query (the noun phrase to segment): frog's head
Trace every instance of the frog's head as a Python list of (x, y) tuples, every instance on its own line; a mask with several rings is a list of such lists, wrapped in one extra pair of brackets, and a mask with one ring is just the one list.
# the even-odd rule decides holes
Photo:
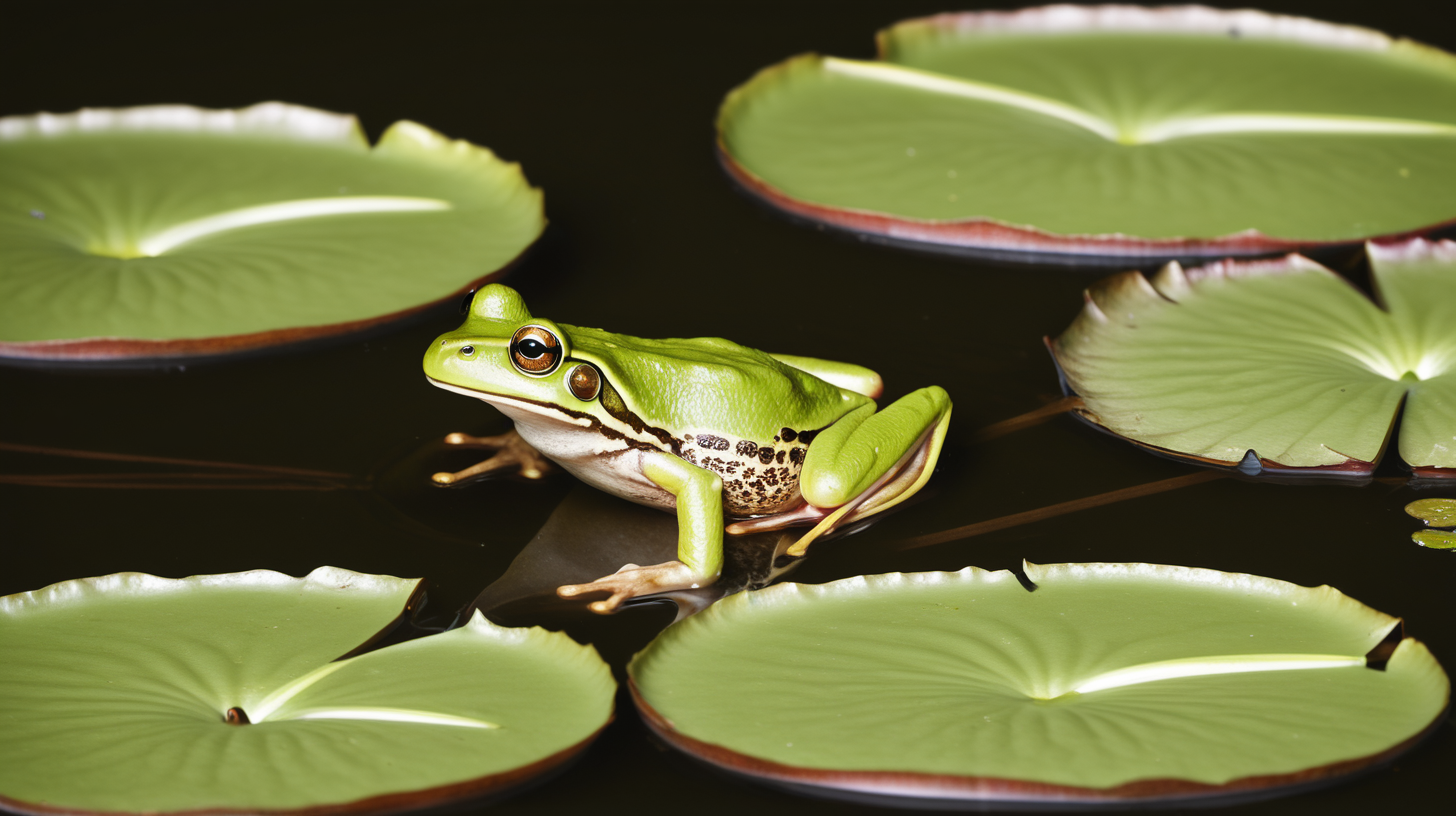
[(569, 407), (594, 401), (601, 387), (600, 373), (588, 363), (569, 363), (571, 339), (555, 322), (532, 317), (517, 291), (496, 283), (478, 289), (470, 304), (468, 317), (459, 329), (438, 337), (424, 357), (424, 371), (433, 384), (481, 398), (508, 397), (540, 405)]

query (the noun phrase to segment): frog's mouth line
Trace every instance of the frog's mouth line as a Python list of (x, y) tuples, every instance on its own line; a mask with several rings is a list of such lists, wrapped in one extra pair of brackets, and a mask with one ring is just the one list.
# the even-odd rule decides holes
[(435, 379), (427, 375), (426, 379), (431, 384), (442, 389), (480, 400), (496, 406), (504, 405), (560, 421), (563, 417), (582, 425), (584, 419), (590, 421), (586, 415), (576, 414), (556, 406), (516, 397), (512, 397), (449, 384)]

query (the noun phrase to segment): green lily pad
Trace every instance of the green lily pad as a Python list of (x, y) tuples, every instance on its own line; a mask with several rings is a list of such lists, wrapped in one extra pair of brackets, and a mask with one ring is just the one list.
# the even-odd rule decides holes
[(1421, 520), (1432, 527), (1456, 527), (1456, 499), (1438, 498), (1416, 500), (1406, 505), (1405, 510), (1411, 516)]
[(1380, 761), (1410, 746), (1440, 720), (1449, 698), (1449, 680), (1426, 648), (1411, 638), (1401, 639), (1381, 669), (1367, 667), (1367, 657), (1400, 623), (1327, 587), (1307, 588), (1256, 576), (1147, 564), (1026, 565), (1037, 590), (1028, 592), (1010, 571), (904, 574), (853, 578), (820, 586), (783, 584), (729, 598), (665, 631), (629, 666), (635, 694), (647, 721), (672, 744), (718, 766), (778, 783), (886, 796), (1055, 802), (1119, 803), (1260, 792), (1332, 778)]
[(450, 139), (411, 121), (397, 122), (371, 148), (355, 118), (282, 103), (267, 103), (240, 110), (206, 110), (183, 106), (154, 106), (0, 118), (0, 357), (83, 360), (214, 355), (359, 330), (419, 311), (499, 274), (531, 244), (544, 228), (541, 193), (528, 185), (518, 165), (503, 162), (486, 149)]
[[(1404, 508), (1408, 514), (1423, 521), (1432, 527), (1456, 528), (1456, 500), (1440, 498), (1418, 500), (1410, 503)], [(1456, 549), (1456, 532), (1445, 530), (1422, 530), (1412, 534), (1412, 540), (1424, 547), (1436, 549)]]
[(1412, 534), (1412, 540), (1424, 547), (1435, 549), (1456, 549), (1456, 533), (1448, 531), (1430, 530), (1416, 532)]
[(1368, 247), (1380, 306), (1333, 273), (1297, 255), (1273, 261), (1219, 263), (1187, 271), (1171, 263), (1150, 279), (1132, 271), (1102, 280), (1088, 290), (1085, 310), (1050, 347), (1069, 389), (1084, 399), (1083, 417), (1113, 433), (1161, 452), (1210, 464), (1317, 473), (1369, 474), (1382, 454), (1395, 419), (1405, 403), (1397, 449), (1418, 476), (1456, 476), (1456, 243), (1415, 240), (1403, 244)]
[(720, 156), (732, 176), (770, 204), (802, 217), (895, 240), (1001, 251), (1161, 257), (1218, 256), (1347, 243), (1429, 229), (1456, 220), (1450, 189), (1456, 184), (1456, 58), (1435, 49), (1363, 29), (1298, 18), (1196, 7), (1164, 8), (1054, 6), (1017, 12), (948, 14), (900, 23), (878, 34), (880, 58), (869, 62), (805, 54), (764, 70), (727, 96), (718, 118)]
[(132, 573), (65, 582), (0, 601), (0, 723), (0, 807), (25, 813), (319, 812), (386, 812), (420, 807), (508, 787), (559, 764), (586, 746), (611, 716), (614, 681), (596, 653), (558, 633), (496, 627), (478, 615), (461, 628), (336, 661), (392, 623), (417, 591), (419, 582), (325, 567), (300, 580), (265, 570), (173, 580)]

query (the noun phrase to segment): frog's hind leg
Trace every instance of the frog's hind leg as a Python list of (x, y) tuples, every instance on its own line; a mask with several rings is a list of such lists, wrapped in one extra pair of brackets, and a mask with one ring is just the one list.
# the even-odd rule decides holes
[(931, 386), (909, 394), (876, 414), (871, 405), (855, 410), (816, 437), (808, 450), (799, 486), (807, 503), (817, 508), (834, 508), (790, 548), (786, 554), (800, 557), (814, 540), (842, 525), (874, 515), (896, 505), (918, 492), (930, 477), (940, 453), (952, 408), (948, 395), (939, 387)]

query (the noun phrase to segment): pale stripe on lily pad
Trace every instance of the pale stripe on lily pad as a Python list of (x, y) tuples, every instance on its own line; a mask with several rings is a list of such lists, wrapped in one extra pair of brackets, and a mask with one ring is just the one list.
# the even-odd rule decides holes
[(541, 629), (505, 629), (477, 616), (460, 628), (342, 659), (392, 624), (415, 596), (420, 582), (322, 567), (303, 579), (262, 571), (172, 580), (132, 573), (71, 581), (0, 600), (0, 717), (0, 807), (21, 812), (113, 813), (252, 812), (386, 812), (415, 809), (513, 786), (561, 763), (585, 747), (610, 718), (615, 682), (594, 649)]
[[(1257, 576), (1148, 564), (1064, 564), (1024, 568), (1037, 589), (1029, 592), (1010, 571), (879, 575), (815, 585), (784, 584), (734, 596), (666, 630), (629, 666), (635, 694), (650, 724), (674, 745), (728, 769), (782, 782), (897, 796), (1049, 802), (1130, 802), (1245, 793), (1337, 777), (1402, 751), (1440, 720), (1449, 698), (1449, 681), (1426, 647), (1398, 633), (1399, 622), (1327, 587), (1308, 588)], [(1395, 647), (1383, 664), (1381, 644)]]
[(354, 118), (277, 102), (238, 110), (208, 110), (176, 105), (0, 118), (0, 357), (92, 360), (218, 354), (357, 330), (419, 311), (501, 272), (532, 243), (544, 228), (541, 193), (529, 185), (517, 165), (502, 161), (485, 148), (451, 139), (410, 121), (397, 122), (371, 147)]
[(719, 147), (726, 167), (746, 188), (796, 215), (887, 237), (988, 250), (1155, 256), (1226, 255), (1342, 243), (1425, 230), (1456, 219), (1451, 190), (1456, 180), (1456, 57), (1364, 29), (1257, 12), (1188, 7), (1165, 8), (1057, 6), (1014, 13), (949, 14), (901, 23), (879, 33), (880, 58), (870, 62), (806, 54), (768, 68), (728, 95), (718, 115)]

